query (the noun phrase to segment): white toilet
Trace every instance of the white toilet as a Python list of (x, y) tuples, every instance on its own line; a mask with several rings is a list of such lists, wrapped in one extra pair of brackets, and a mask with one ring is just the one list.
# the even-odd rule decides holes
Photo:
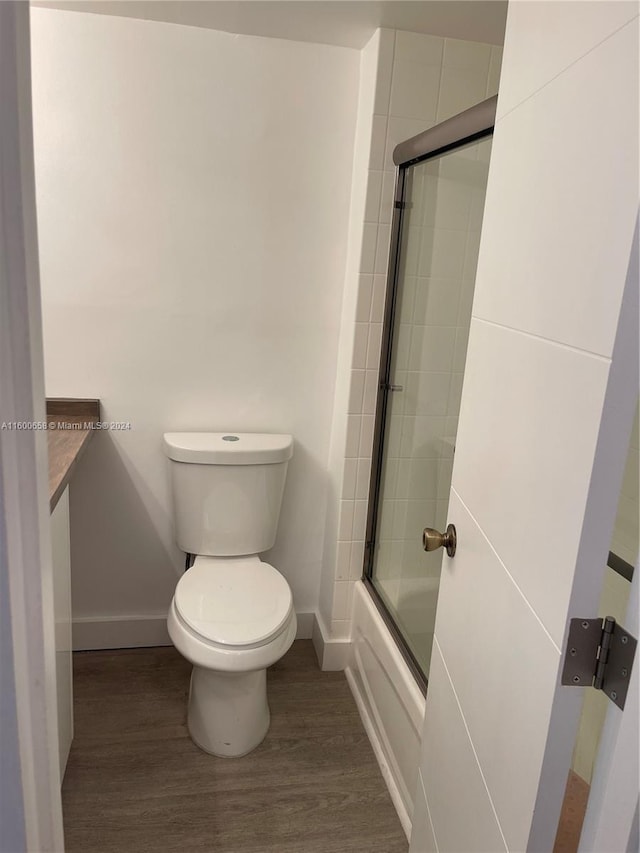
[(168, 632), (177, 650), (193, 664), (188, 709), (188, 728), (193, 741), (204, 751), (219, 756), (242, 756), (256, 747), (264, 738), (271, 722), (266, 692), (266, 669), (286, 653), (295, 638), (297, 626), (291, 591), (283, 575), (257, 555), (274, 546), (288, 462), (294, 449), (291, 435), (204, 433), (165, 433), (163, 446), (169, 458), (177, 545), (185, 552), (196, 555), (194, 563), (178, 582), (168, 615)]

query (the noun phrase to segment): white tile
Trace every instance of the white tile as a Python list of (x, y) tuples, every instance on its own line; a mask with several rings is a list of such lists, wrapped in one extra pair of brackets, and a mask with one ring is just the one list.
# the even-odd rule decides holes
[[(637, 27), (630, 25), (598, 47), (498, 123), (494, 134), (491, 172), (484, 217), (474, 311), (477, 316), (610, 357), (630, 253), (638, 202), (638, 90), (628, 82), (637, 79)], [(589, 311), (579, 310), (587, 300)], [(603, 4), (583, 4), (586, 9)]]
[[(453, 476), (453, 484), (555, 641), (561, 645), (582, 523), (609, 364), (604, 359), (474, 319), (471, 328)], [(531, 544), (531, 530), (546, 530), (544, 560)]]
[[(626, 23), (638, 15), (637, 2), (534, 3), (527, 3), (513, 3), (509, 6), (503, 63), (506, 73), (502, 76), (498, 106), (499, 118), (546, 84)], [(637, 73), (628, 80), (637, 80)]]
[(431, 175), (425, 177), (424, 189), (425, 203), (424, 212), (422, 220), (425, 226), (464, 231), (468, 228), (472, 194), (471, 179), (477, 180), (476, 175), (469, 175), (470, 167), (475, 171), (479, 168), (477, 162), (458, 156), (455, 161), (449, 164), (449, 177)]
[(450, 385), (447, 406), (447, 416), (456, 416), (459, 414), (463, 387), (464, 373), (451, 373)]
[(423, 233), (422, 226), (411, 224), (412, 220), (410, 218), (408, 229), (406, 229), (406, 242), (404, 248), (404, 256), (401, 260), (403, 272), (407, 275), (417, 275), (419, 258), (423, 240)]
[(468, 328), (462, 327), (458, 327), (456, 334), (456, 338), (454, 352), (453, 367), (453, 371), (463, 373), (465, 365), (469, 331)]
[(408, 363), (411, 339), (411, 324), (407, 323), (402, 323), (393, 343), (394, 350), (393, 355), (395, 371), (406, 371)]
[(415, 459), (411, 461), (410, 468), (408, 497), (412, 500), (427, 501), (435, 500), (438, 495), (438, 482), (439, 462), (435, 459)]
[(446, 500), (449, 498), (451, 487), (453, 460), (452, 458), (442, 458), (438, 461), (437, 476), (437, 500)]
[(368, 174), (366, 199), (365, 206), (365, 221), (377, 223), (380, 206), (380, 199), (382, 184), (382, 177), (383, 173), (379, 171), (370, 170)]
[[(453, 492), (449, 512), (458, 532), (458, 547), (454, 559), (444, 558), (436, 622), (436, 636), (454, 686), (507, 843), (510, 850), (525, 850), (544, 752), (560, 654), (458, 497)], [(517, 773), (504, 774), (505, 766), (518, 767)], [(497, 648), (509, 651), (496, 657), (491, 651)], [(464, 638), (474, 637), (472, 652)], [(517, 682), (518, 690), (510, 689)]]
[[(401, 431), (403, 417), (402, 414), (394, 414), (392, 409), (392, 413), (388, 420), (388, 426), (386, 439), (387, 449), (387, 458), (397, 458), (399, 455)], [(398, 396), (398, 395), (392, 395), (392, 408)]]
[(445, 66), (442, 70), (441, 82), (437, 116), (438, 123), (459, 113), (484, 100), (486, 88), (486, 75), (480, 77), (472, 70)]
[(439, 67), (442, 62), (444, 43), (444, 39), (428, 35), (400, 30), (396, 30), (395, 60), (411, 61)]
[(387, 115), (374, 115), (372, 121), (372, 133), (369, 163), (369, 168), (373, 170), (380, 170), (384, 168), (387, 133)]
[(461, 280), (453, 278), (445, 279), (419, 277), (416, 284), (416, 293), (414, 307), (414, 319), (416, 323), (425, 325), (450, 326), (456, 325), (458, 316), (458, 308), (461, 286)]
[(398, 463), (395, 497), (402, 499), (407, 499), (409, 496), (409, 485), (413, 460), (410, 458), (399, 458)]
[(378, 370), (367, 370), (365, 374), (364, 391), (362, 405), (362, 413), (365, 415), (374, 415), (376, 410), (376, 405), (378, 393)]
[(472, 71), (479, 76), (487, 76), (489, 68), (491, 53), (491, 45), (463, 40), (453, 39), (445, 39), (443, 65), (450, 68)]
[(360, 414), (362, 411), (362, 405), (364, 388), (365, 370), (351, 370), (351, 380), (348, 407), (348, 414)]
[(416, 276), (408, 274), (400, 275), (400, 283), (396, 300), (395, 312), (399, 319), (400, 324), (412, 326), (415, 321), (414, 312), (414, 306), (416, 286)]
[(409, 853), (439, 853), (434, 835), (423, 785), (421, 774), (418, 772), (418, 780), (413, 812)]
[(345, 455), (347, 458), (352, 457), (357, 457), (359, 451), (361, 428), (361, 415), (348, 415), (347, 420), (347, 426), (345, 450)]
[(502, 63), (503, 49), (501, 46), (493, 46), (491, 49), (491, 57), (487, 83), (486, 97), (488, 98), (498, 93), (499, 89), (501, 67)]
[(393, 74), (391, 90), (390, 115), (396, 117), (408, 118), (434, 121), (436, 117), (440, 77), (440, 68), (436, 66), (430, 66), (409, 61), (397, 60), (393, 66)]
[(338, 541), (337, 545), (336, 566), (335, 574), (336, 580), (346, 580), (350, 578), (351, 543), (350, 541)]
[(392, 535), (392, 529), (394, 514), (396, 499), (384, 498), (381, 504), (378, 521), (378, 537), (379, 541), (386, 541), (391, 539)]
[(394, 30), (383, 28), (380, 31), (380, 40), (379, 45), (374, 112), (388, 115), (393, 63), (394, 59), (394, 49), (395, 35)]
[(408, 501), (399, 499), (395, 501), (391, 535), (394, 540), (404, 540), (405, 535), (407, 512), (407, 507)]
[(376, 251), (374, 269), (375, 274), (386, 274), (388, 269), (388, 263), (390, 247), (390, 239), (391, 229), (389, 225), (379, 225), (378, 227)]
[(467, 239), (466, 231), (461, 231), (425, 228), (422, 233), (421, 247), (418, 268), (418, 274), (424, 277), (447, 278), (461, 278), (464, 270), (465, 250)]
[(378, 221), (383, 224), (391, 224), (392, 219), (396, 176), (394, 172), (388, 171), (383, 172), (379, 217)]
[(369, 330), (369, 322), (356, 322), (354, 333), (354, 346), (352, 364), (352, 369), (365, 369), (367, 361), (367, 353)]
[(481, 236), (481, 230), (476, 231), (470, 230), (467, 235), (467, 240), (465, 250), (463, 274), (463, 280), (475, 282), (476, 277)]
[[(507, 849), (499, 827), (450, 681), (437, 645), (434, 643), (430, 667), (429, 698), (426, 704), (420, 771), (431, 816), (434, 833), (441, 851), (472, 851), (476, 853), (500, 853)], [(460, 779), (464, 779), (464, 785), (460, 785)]]
[(390, 497), (394, 497), (396, 493), (398, 466), (399, 462), (398, 458), (392, 458), (387, 456), (383, 474), (384, 482), (384, 494)]
[(354, 503), (353, 528), (352, 535), (352, 539), (356, 541), (365, 539), (368, 504), (368, 500), (356, 500)]
[(340, 511), (338, 527), (338, 539), (341, 541), (351, 541), (352, 536), (351, 536), (353, 524), (354, 506), (355, 502), (353, 501), (342, 500), (340, 503)]
[(373, 275), (359, 275), (358, 293), (356, 311), (356, 321), (365, 323), (369, 322), (371, 311), (373, 284)]
[(365, 274), (371, 274), (374, 272), (376, 253), (377, 229), (377, 225), (373, 223), (365, 223), (363, 227), (363, 232), (360, 265), (360, 273)]
[(386, 275), (375, 275), (373, 279), (373, 287), (371, 309), (370, 322), (375, 323), (379, 323), (383, 322), (386, 290)]
[(445, 372), (452, 369), (456, 331), (455, 327), (429, 326), (419, 326), (415, 325), (412, 330), (408, 369), (412, 371), (439, 372)]
[(438, 458), (441, 454), (442, 437), (447, 433), (447, 420), (443, 417), (418, 417), (411, 415), (406, 415), (403, 420), (401, 446), (401, 453), (403, 457), (424, 458)]
[(460, 297), (458, 307), (457, 326), (468, 329), (471, 319), (475, 295), (475, 280), (463, 278), (460, 290)]
[(450, 379), (450, 373), (433, 373), (411, 372), (407, 375), (406, 392), (406, 404), (417, 416), (447, 416), (447, 406), (449, 397)]
[(395, 117), (391, 117), (388, 122), (386, 143), (384, 159), (384, 169), (393, 171), (395, 168), (393, 161), (393, 151), (397, 144), (404, 141), (433, 126), (434, 121)]
[[(482, 186), (474, 189), (471, 200), (469, 220), (469, 229), (480, 232), (482, 225), (486, 195), (486, 179)], [(489, 155), (491, 142), (489, 140)], [(486, 165), (488, 171), (488, 161)]]
[(382, 331), (382, 323), (371, 323), (369, 327), (366, 366), (370, 370), (378, 370), (380, 362)]
[(332, 620), (347, 620), (349, 615), (349, 601), (351, 585), (351, 581), (337, 581), (334, 586), (332, 613)]
[(373, 443), (374, 425), (374, 415), (363, 415), (361, 419), (361, 426), (359, 450), (359, 456), (371, 456)]
[(342, 498), (348, 500), (353, 500), (355, 497), (355, 493), (357, 474), (357, 458), (345, 458), (344, 463), (342, 493)]
[(357, 473), (357, 479), (355, 496), (357, 500), (367, 500), (369, 495), (369, 489), (371, 470), (371, 459), (367, 458), (362, 458), (358, 460)]
[(364, 541), (355, 541), (351, 543), (351, 552), (349, 576), (351, 580), (358, 580), (362, 577), (364, 558)]

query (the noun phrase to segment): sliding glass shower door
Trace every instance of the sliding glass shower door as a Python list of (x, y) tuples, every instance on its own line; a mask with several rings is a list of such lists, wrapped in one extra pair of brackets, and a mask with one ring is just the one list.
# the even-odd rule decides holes
[(390, 277), (385, 343), (378, 403), (377, 429), (368, 532), (368, 563), (366, 574), (385, 616), (421, 682), (426, 685), (432, 645), (443, 549), (425, 553), (421, 536), (426, 526), (445, 532), (457, 428), (492, 136), (485, 137), (400, 169), (396, 208), (396, 233)]

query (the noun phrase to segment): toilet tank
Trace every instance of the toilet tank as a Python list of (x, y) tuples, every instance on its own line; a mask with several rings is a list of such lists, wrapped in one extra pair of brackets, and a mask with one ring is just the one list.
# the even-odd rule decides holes
[(197, 555), (234, 556), (262, 553), (271, 548), (275, 541), (288, 463), (293, 451), (293, 438), (289, 435), (243, 433), (221, 433), (185, 432), (164, 434), (164, 450), (169, 459), (176, 541), (183, 551)]

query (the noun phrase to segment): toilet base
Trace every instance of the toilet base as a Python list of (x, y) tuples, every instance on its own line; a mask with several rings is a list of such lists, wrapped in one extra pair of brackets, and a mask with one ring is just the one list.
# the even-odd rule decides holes
[(222, 672), (194, 665), (191, 678), (187, 723), (190, 736), (196, 745), (205, 752), (221, 757), (239, 757), (250, 752), (261, 743), (269, 729), (270, 719), (266, 688), (266, 669), (244, 672)]

